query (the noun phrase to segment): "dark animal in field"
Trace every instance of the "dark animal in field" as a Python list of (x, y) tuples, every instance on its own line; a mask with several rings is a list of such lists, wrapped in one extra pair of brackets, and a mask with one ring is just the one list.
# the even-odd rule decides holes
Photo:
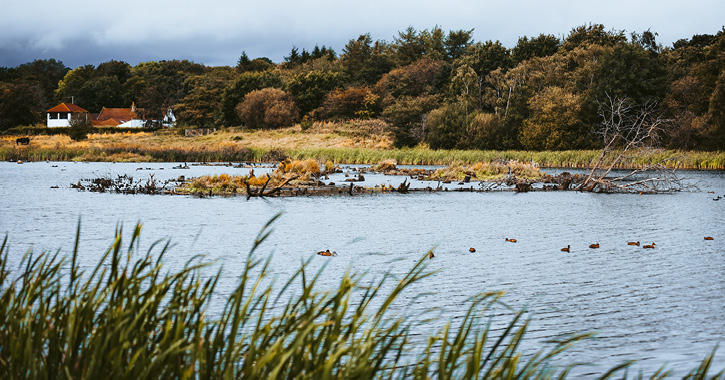
[(652, 249), (656, 248), (655, 247), (655, 243), (650, 244), (652, 245), (644, 245), (643, 248)]
[(704, 237), (704, 240), (714, 240), (714, 238), (712, 237), (707, 236), (709, 237)]
[(335, 251), (331, 252), (330, 253), (329, 249), (325, 251), (321, 251), (317, 252), (318, 255), (325, 256), (337, 256), (337, 253)]
[(638, 246), (640, 245), (640, 242), (638, 241), (636, 242), (630, 242), (626, 243), (629, 245)]
[(29, 145), (30, 141), (31, 140), (27, 137), (23, 137), (25, 138), (17, 138), (16, 141), (16, 146), (19, 145)]
[(590, 248), (594, 249), (599, 248), (599, 243), (595, 243), (597, 244), (593, 244), (589, 245), (589, 249)]
[(570, 252), (570, 246), (569, 244), (566, 248), (562, 248), (561, 251), (564, 252)]
[(428, 258), (431, 259), (435, 257), (434, 253), (432, 252), (434, 251), (429, 251)]
[(476, 249), (472, 247), (470, 249), (469, 247), (469, 252), (474, 253), (476, 252)]
[(517, 241), (518, 240), (514, 239), (505, 238), (505, 241), (508, 242), (516, 243)]

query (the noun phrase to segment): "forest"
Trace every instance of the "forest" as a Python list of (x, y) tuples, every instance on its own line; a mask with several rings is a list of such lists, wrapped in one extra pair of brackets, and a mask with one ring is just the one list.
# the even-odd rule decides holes
[(597, 131), (607, 102), (624, 102), (632, 109), (654, 110), (665, 125), (657, 139), (663, 148), (690, 150), (725, 150), (725, 30), (681, 39), (666, 47), (657, 42), (657, 33), (649, 30), (640, 33), (610, 30), (598, 23), (574, 27), (564, 38), (545, 34), (520, 37), (514, 47), (508, 49), (498, 41), (474, 41), (473, 30), (444, 30), (439, 27), (421, 30), (410, 27), (400, 32), (389, 42), (364, 34), (350, 40), (339, 53), (323, 45), (311, 49), (294, 47), (280, 64), (263, 57), (251, 58), (242, 52), (236, 66), (209, 66), (184, 60), (142, 62), (135, 66), (116, 60), (71, 69), (55, 59), (43, 59), (0, 70), (0, 134), (22, 126), (44, 125), (45, 110), (61, 102), (72, 102), (93, 113), (104, 107), (130, 107), (132, 102), (145, 110), (146, 118), (159, 118), (166, 109), (173, 108), (179, 127), (241, 127), (251, 129), (275, 129), (299, 124), (304, 130), (317, 121), (377, 120), (385, 132), (393, 136), (396, 147), (427, 146), (433, 149), (502, 149), (548, 150), (599, 149), (603, 144)]

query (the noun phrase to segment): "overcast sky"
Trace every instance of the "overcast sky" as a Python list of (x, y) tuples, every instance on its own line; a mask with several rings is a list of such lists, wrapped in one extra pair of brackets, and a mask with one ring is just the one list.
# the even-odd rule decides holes
[(412, 26), (419, 30), (440, 26), (443, 30), (474, 29), (475, 41), (500, 40), (506, 47), (513, 47), (520, 36), (535, 36), (542, 33), (563, 37), (575, 26), (591, 23), (602, 23), (608, 30), (643, 31), (649, 29), (659, 34), (658, 41), (667, 47), (679, 39), (698, 34), (715, 34), (725, 25), (725, 0), (600, 0), (596, 1), (580, 0), (457, 0), (453, 1), (407, 0), (264, 0), (260, 1), (226, 0), (189, 1), (185, 0), (128, 0), (122, 1), (74, 0), (60, 1), (38, 0), (7, 1), (0, 15), (0, 67), (12, 67), (37, 59), (56, 58), (72, 68), (86, 64), (97, 64), (114, 59), (134, 64), (155, 60), (186, 59), (211, 66), (235, 64), (243, 50), (252, 58), (265, 56), (279, 63), (293, 46), (310, 50), (317, 44), (332, 47), (339, 55), (347, 41), (368, 32), (375, 39), (392, 41), (398, 32)]

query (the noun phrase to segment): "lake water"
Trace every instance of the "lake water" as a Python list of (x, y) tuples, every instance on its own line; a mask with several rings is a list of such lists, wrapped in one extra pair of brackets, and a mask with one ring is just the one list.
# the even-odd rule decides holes
[[(725, 196), (724, 172), (681, 172), (698, 190), (667, 195), (613, 195), (566, 192), (427, 193), (257, 199), (212, 197), (127, 195), (78, 192), (68, 186), (83, 178), (127, 174), (140, 178), (162, 179), (224, 173), (243, 174), (248, 170), (228, 167), (193, 166), (188, 170), (173, 170), (174, 164), (134, 164), (39, 162), (21, 164), (0, 162), (0, 233), (9, 235), (11, 268), (29, 248), (71, 254), (78, 217), (82, 220), (81, 265), (93, 266), (111, 242), (117, 223), (130, 232), (137, 221), (143, 223), (142, 246), (148, 247), (157, 239), (170, 239), (175, 245), (165, 259), (168, 267), (180, 266), (197, 253), (218, 261), (225, 267), (221, 292), (232, 287), (257, 232), (273, 215), (284, 212), (260, 252), (273, 255), (273, 272), (283, 278), (298, 269), (301, 261), (312, 257), (313, 270), (327, 264), (321, 287), (333, 287), (346, 269), (367, 273), (372, 280), (387, 271), (403, 274), (432, 247), (437, 257), (429, 262), (429, 269), (441, 271), (411, 289), (400, 301), (400, 309), (412, 316), (437, 306), (441, 321), (456, 320), (466, 313), (470, 296), (487, 291), (506, 290), (505, 302), (516, 309), (526, 308), (532, 321), (526, 340), (529, 349), (540, 347), (542, 342), (568, 333), (597, 331), (597, 338), (580, 343), (562, 357), (561, 362), (589, 362), (593, 364), (574, 373), (586, 377), (630, 359), (642, 359), (634, 367), (650, 374), (665, 363), (679, 376), (692, 369), (725, 337), (725, 200), (715, 202), (709, 190)], [(366, 174), (367, 182), (398, 184), (402, 179)], [(654, 251), (627, 245), (627, 241), (656, 242)], [(719, 349), (713, 369), (725, 368), (725, 347)], [(339, 252), (336, 258), (313, 257), (315, 252), (327, 249)], [(428, 327), (415, 332), (421, 336), (432, 333)], [(591, 243), (600, 243), (600, 249), (588, 249)], [(507, 243), (504, 238), (517, 238), (517, 244)], [(570, 244), (571, 254), (559, 251)], [(703, 236), (714, 236), (714, 241), (704, 241)]]

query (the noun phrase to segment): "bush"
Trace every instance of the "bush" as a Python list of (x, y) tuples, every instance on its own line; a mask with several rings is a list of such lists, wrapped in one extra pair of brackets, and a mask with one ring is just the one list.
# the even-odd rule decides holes
[(90, 119), (86, 113), (72, 113), (70, 121), (69, 137), (73, 140), (78, 141), (85, 140), (87, 136), (92, 130), (92, 125)]
[(276, 88), (265, 88), (265, 89), (253, 91), (246, 95), (243, 101), (236, 108), (237, 113), (243, 124), (249, 128), (253, 128), (274, 129), (294, 125), (298, 119), (299, 112), (290, 94)]

